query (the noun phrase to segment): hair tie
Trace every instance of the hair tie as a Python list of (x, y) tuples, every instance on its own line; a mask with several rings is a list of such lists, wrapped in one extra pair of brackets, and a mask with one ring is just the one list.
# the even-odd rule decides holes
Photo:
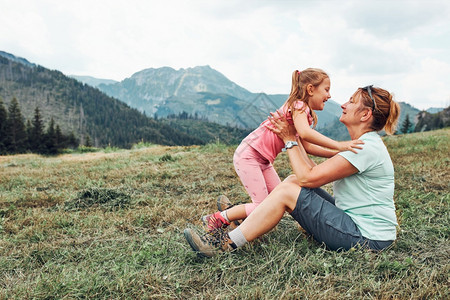
[(299, 76), (301, 73), (301, 71), (297, 71), (298, 73)]

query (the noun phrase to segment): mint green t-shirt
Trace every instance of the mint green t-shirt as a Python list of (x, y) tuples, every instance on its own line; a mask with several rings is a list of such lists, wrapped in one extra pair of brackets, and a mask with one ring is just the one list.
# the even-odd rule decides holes
[(345, 211), (353, 220), (360, 230), (363, 236), (372, 240), (380, 240), (384, 241), (396, 239), (396, 230), (397, 222), (393, 198), (394, 192), (394, 168), (388, 152), (384, 144), (379, 135), (375, 132), (370, 132), (361, 136), (359, 139), (365, 142), (362, 150), (357, 149), (358, 154), (348, 151), (338, 153), (358, 169), (358, 173), (334, 182), (334, 189), (335, 203), (337, 207)]

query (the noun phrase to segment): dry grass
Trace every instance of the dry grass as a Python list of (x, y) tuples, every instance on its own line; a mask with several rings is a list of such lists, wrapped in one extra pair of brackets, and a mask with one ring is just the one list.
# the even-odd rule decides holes
[[(238, 251), (207, 260), (197, 258), (183, 238), (182, 232), (185, 227), (198, 225), (200, 216), (215, 209), (215, 198), (224, 192), (235, 201), (247, 201), (247, 197), (236, 176), (232, 164), (233, 147), (215, 144), (198, 147), (153, 147), (107, 153), (102, 152), (45, 157), (34, 155), (0, 156), (0, 298), (104, 298), (201, 299), (206, 298), (231, 299), (444, 299), (449, 297), (449, 158), (450, 129), (432, 132), (385, 138), (396, 168), (396, 202), (400, 224), (399, 239), (392, 248), (379, 254), (362, 251), (338, 253), (325, 250), (300, 231), (290, 217), (286, 216), (274, 231)], [(276, 160), (276, 167), (282, 178), (291, 172), (286, 158), (283, 154)]]

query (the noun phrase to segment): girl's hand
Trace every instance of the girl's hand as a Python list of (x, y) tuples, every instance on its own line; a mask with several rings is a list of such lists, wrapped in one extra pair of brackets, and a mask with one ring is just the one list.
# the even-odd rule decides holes
[(296, 130), (294, 126), (295, 125), (290, 125), (283, 114), (279, 113), (277, 109), (276, 113), (269, 113), (272, 115), (268, 117), (268, 119), (271, 123), (274, 126), (265, 126), (265, 127), (273, 132), (285, 142), (288, 141), (296, 141)]
[(363, 149), (363, 147), (359, 145), (365, 144), (364, 143), (364, 142), (360, 140), (353, 140), (349, 141), (345, 141), (339, 142), (339, 151), (351, 151), (355, 153), (357, 153), (358, 152), (354, 149)]

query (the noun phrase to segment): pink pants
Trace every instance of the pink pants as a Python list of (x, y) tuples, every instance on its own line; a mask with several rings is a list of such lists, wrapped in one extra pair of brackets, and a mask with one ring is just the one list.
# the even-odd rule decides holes
[(244, 187), (251, 198), (252, 202), (245, 204), (245, 209), (247, 216), (256, 208), (281, 181), (272, 164), (257, 151), (246, 143), (241, 143), (236, 150), (234, 154), (233, 161), (236, 172), (240, 179)]

